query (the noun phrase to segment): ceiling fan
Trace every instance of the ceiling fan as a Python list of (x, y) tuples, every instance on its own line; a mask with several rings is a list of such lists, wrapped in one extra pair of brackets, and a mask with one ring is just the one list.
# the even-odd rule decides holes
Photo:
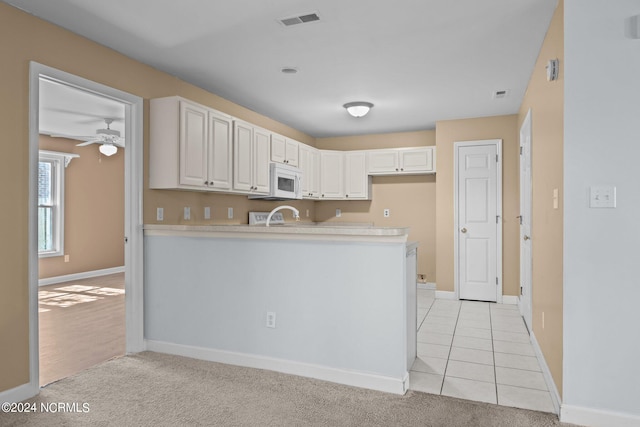
[(100, 144), (99, 151), (106, 156), (110, 156), (116, 153), (118, 147), (124, 148), (124, 138), (121, 137), (119, 131), (110, 129), (110, 125), (113, 121), (113, 119), (105, 118), (105, 122), (107, 126), (106, 129), (97, 129), (95, 136), (85, 142), (75, 145), (80, 146), (85, 146), (96, 143)]

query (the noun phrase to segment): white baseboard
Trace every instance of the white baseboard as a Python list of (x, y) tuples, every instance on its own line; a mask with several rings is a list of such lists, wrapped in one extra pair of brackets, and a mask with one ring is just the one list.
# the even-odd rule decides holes
[(518, 305), (519, 299), (519, 297), (517, 296), (507, 295), (503, 295), (502, 298), (502, 304), (517, 305)]
[(457, 300), (457, 298), (455, 292), (449, 291), (440, 291), (436, 290), (435, 295), (436, 299), (453, 300)]
[(32, 397), (38, 394), (40, 388), (36, 387), (34, 388), (31, 383), (27, 383), (9, 390), (4, 391), (0, 393), (0, 403), (9, 402), (9, 403), (20, 402), (27, 399)]
[(640, 425), (640, 416), (629, 414), (606, 411), (564, 404), (561, 406), (560, 419), (561, 422), (575, 424), (590, 427), (636, 427)]
[(537, 359), (542, 371), (545, 381), (550, 392), (555, 414), (559, 414), (562, 401), (558, 390), (552, 376), (541, 349), (532, 330), (530, 333), (530, 339)]
[(112, 274), (121, 273), (125, 271), (125, 266), (120, 266), (122, 267), (117, 267), (104, 269), (59, 276), (47, 278), (39, 279), (38, 286), (43, 286), (71, 281), (103, 276)]
[(417, 283), (417, 288), (420, 289), (431, 290), (435, 290), (436, 288), (436, 284), (431, 282), (422, 283), (418, 282), (420, 283)]
[(269, 370), (353, 386), (397, 394), (405, 394), (409, 386), (409, 376), (408, 371), (403, 378), (396, 378), (360, 372), (351, 371), (293, 361), (262, 356), (171, 343), (149, 340), (145, 340), (147, 350), (161, 353), (165, 353), (232, 365)]

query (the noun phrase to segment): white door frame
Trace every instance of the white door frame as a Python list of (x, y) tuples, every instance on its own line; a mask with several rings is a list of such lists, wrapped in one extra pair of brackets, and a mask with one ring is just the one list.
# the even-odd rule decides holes
[(490, 140), (460, 141), (454, 142), (454, 243), (454, 288), (455, 298), (459, 300), (459, 276), (458, 272), (459, 264), (459, 242), (460, 238), (459, 227), (458, 202), (459, 191), (458, 170), (459, 148), (462, 147), (488, 145), (495, 145), (497, 154), (496, 205), (496, 214), (498, 218), (496, 253), (496, 272), (498, 279), (498, 284), (496, 287), (496, 303), (503, 303), (502, 256), (503, 251), (502, 232), (502, 153), (501, 149), (502, 139), (492, 139)]
[(37, 219), (37, 183), (39, 136), (39, 80), (41, 76), (101, 96), (119, 101), (125, 104), (125, 138), (127, 145), (125, 153), (125, 227), (123, 236), (125, 247), (125, 295), (126, 317), (126, 353), (132, 353), (144, 351), (143, 322), (143, 238), (142, 223), (143, 143), (143, 98), (80, 77), (34, 62), (30, 62), (29, 81), (29, 227), (28, 235), (29, 262), (29, 364), (30, 378), (29, 387), (31, 396), (38, 394), (40, 389), (39, 378), (38, 286)]
[[(528, 329), (532, 332), (532, 295), (533, 288), (532, 277), (532, 251), (533, 241), (529, 240), (530, 249), (528, 259), (523, 259), (524, 232), (522, 225), (519, 225), (519, 231), (520, 265), (520, 284), (523, 288), (523, 272), (525, 268), (525, 263), (528, 263), (528, 270), (531, 275), (528, 279), (528, 287), (526, 295), (528, 300), (528, 304), (524, 304), (523, 293), (523, 289), (518, 299), (519, 303), (519, 310), (524, 319)], [(520, 222), (522, 222), (523, 214), (522, 210), (523, 206), (524, 195), (522, 190), (523, 180), (528, 178), (529, 182), (529, 210), (528, 214), (529, 224), (529, 237), (531, 237), (532, 225), (532, 188), (531, 184), (532, 176), (532, 160), (531, 156), (532, 150), (532, 112), (530, 108), (526, 115), (519, 132), (520, 141), (519, 142), (520, 149), (522, 150), (522, 137), (524, 132), (528, 132), (529, 148), (529, 159), (528, 176), (524, 176), (522, 168), (523, 157), (521, 151), (520, 158), (520, 166), (519, 170), (520, 186)]]

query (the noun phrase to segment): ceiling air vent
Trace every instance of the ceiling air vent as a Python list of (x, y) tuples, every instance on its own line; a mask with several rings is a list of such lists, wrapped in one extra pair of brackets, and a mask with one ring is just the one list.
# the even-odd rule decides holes
[(279, 19), (280, 23), (285, 26), (291, 26), (299, 24), (312, 22), (320, 20), (319, 16), (316, 12), (307, 14), (291, 17)]

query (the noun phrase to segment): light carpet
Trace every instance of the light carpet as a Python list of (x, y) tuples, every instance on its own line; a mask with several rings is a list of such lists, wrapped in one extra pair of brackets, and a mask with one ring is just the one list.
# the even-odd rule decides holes
[[(50, 385), (41, 390), (40, 395), (27, 401), (38, 405), (38, 413), (0, 414), (0, 425), (5, 426), (227, 426), (498, 426), (562, 426), (555, 415), (494, 405), (411, 391), (401, 396), (268, 371), (234, 366), (151, 352), (145, 352), (112, 360)], [(39, 406), (64, 403), (74, 412), (41, 413)]]

